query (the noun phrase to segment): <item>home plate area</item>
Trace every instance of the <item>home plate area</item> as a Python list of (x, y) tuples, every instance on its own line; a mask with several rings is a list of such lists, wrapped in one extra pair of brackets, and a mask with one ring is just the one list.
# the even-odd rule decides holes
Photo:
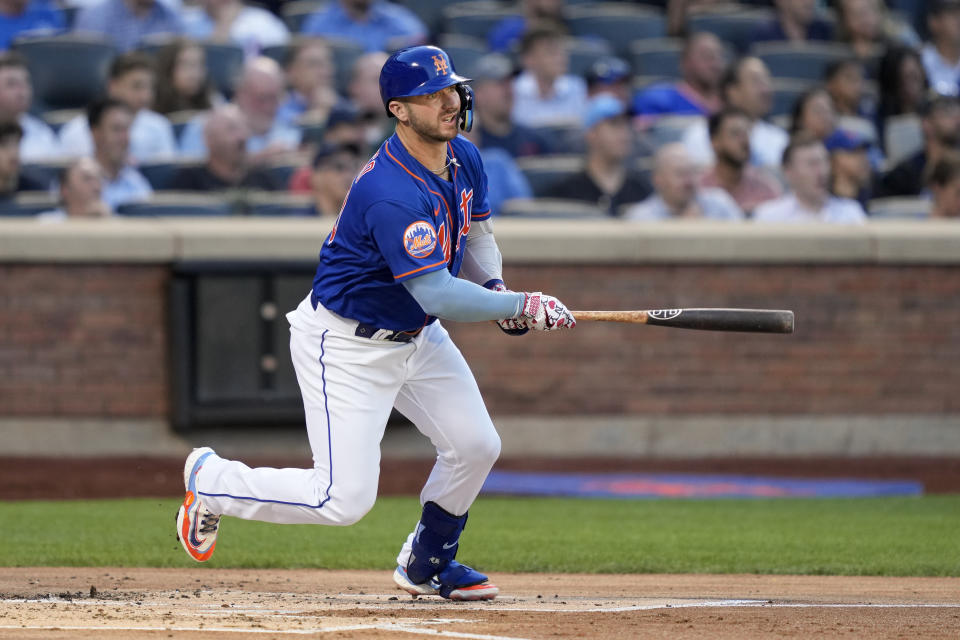
[(798, 637), (956, 638), (960, 629), (960, 593), (956, 579), (791, 576), (507, 574), (495, 577), (503, 595), (488, 602), (453, 602), (434, 597), (415, 598), (391, 588), (390, 573), (370, 571), (159, 569), (8, 568), (0, 573), (0, 640), (16, 638), (278, 638), (301, 637), (372, 638), (448, 638), (503, 639), (672, 637), (755, 638), (790, 635)]

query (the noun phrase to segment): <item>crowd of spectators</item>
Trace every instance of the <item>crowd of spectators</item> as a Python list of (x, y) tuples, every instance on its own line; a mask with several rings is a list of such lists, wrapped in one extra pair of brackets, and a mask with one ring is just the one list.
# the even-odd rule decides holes
[[(692, 219), (858, 223), (869, 219), (875, 198), (910, 198), (919, 215), (960, 218), (960, 0), (927, 0), (926, 11), (907, 15), (890, 10), (883, 0), (743, 0), (741, 12), (770, 15), (738, 39), (692, 28), (696, 17), (732, 11), (714, 0), (626, 0), (605, 4), (662, 16), (664, 52), (676, 50), (675, 66), (651, 69), (602, 32), (580, 33), (571, 17), (590, 3), (555, 0), (500, 2), (501, 15), (466, 48), (450, 51), (458, 71), (473, 78), (476, 126), (467, 136), (479, 147), (488, 173), (491, 204), (496, 214), (509, 215), (511, 200), (537, 198), (582, 201), (611, 217), (632, 220)], [(294, 20), (287, 3), (232, 0), (0, 0), (0, 210), (24, 191), (46, 191), (60, 203), (41, 219), (110, 215), (159, 191), (258, 191), (309, 195), (315, 215), (335, 215), (353, 176), (393, 129), (379, 97), (379, 71), (389, 52), (407, 45), (450, 41), (442, 18), (423, 9), (437, 4), (395, 0), (325, 0)], [(102, 71), (102, 94), (68, 112), (43, 110), (30, 73), (37, 65), (25, 43), (48, 36), (108, 44), (116, 53)], [(803, 52), (829, 50), (831, 57), (793, 76), (767, 54), (771, 42)], [(552, 180), (531, 179), (539, 158), (565, 157)], [(228, 83), (222, 77), (223, 48), (238, 54)], [(573, 54), (595, 51), (586, 62)]]

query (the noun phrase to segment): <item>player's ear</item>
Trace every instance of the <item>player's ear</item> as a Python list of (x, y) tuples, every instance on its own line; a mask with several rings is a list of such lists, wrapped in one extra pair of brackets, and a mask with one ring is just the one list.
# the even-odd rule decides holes
[(397, 100), (392, 100), (387, 107), (397, 120), (405, 124), (408, 122), (409, 118), (407, 114), (407, 106), (403, 103)]

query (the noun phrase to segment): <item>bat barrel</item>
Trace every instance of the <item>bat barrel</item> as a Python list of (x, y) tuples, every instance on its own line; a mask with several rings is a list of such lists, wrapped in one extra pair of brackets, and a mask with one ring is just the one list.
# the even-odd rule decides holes
[(692, 308), (651, 311), (647, 312), (646, 324), (699, 330), (730, 331), (785, 334), (794, 332), (794, 315), (791, 310), (704, 308)]

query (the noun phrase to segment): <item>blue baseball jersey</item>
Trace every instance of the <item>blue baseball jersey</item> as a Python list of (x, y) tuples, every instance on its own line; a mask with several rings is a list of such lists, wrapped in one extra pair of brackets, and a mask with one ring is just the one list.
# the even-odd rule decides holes
[(402, 281), (446, 268), (454, 277), (459, 274), (471, 222), (488, 219), (487, 181), (478, 150), (472, 143), (460, 136), (447, 143), (448, 157), (454, 158), (448, 181), (436, 176), (408, 153), (396, 134), (385, 141), (353, 181), (337, 219), (321, 250), (312, 291), (324, 307), (342, 316), (383, 329), (413, 331), (434, 321), (406, 290)]

